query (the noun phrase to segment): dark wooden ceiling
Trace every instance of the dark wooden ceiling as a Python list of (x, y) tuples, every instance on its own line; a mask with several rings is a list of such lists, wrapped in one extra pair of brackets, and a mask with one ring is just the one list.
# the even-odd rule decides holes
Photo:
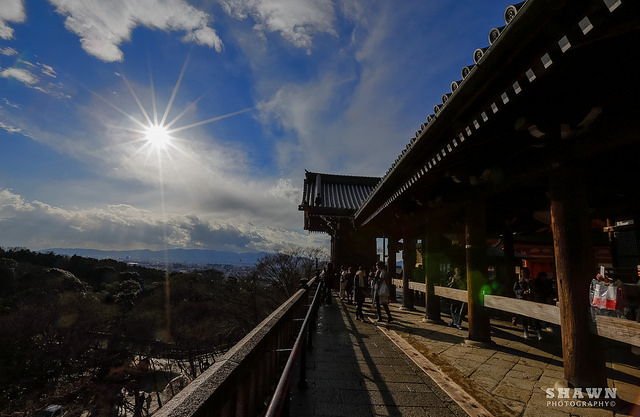
[[(434, 222), (453, 228), (460, 223), (465, 207), (481, 201), (487, 205), (489, 234), (500, 234), (506, 225), (531, 233), (544, 232), (549, 208), (548, 185), (558, 162), (579, 162), (584, 168), (594, 226), (606, 218), (618, 219), (631, 216), (639, 210), (640, 108), (640, 85), (637, 74), (640, 63), (640, 1), (625, 0), (611, 12), (604, 0), (587, 0), (579, 2), (559, 2), (552, 0), (529, 0), (514, 20), (485, 54), (470, 74), (392, 168), (356, 214), (356, 227), (378, 229), (382, 232), (391, 228), (423, 227), (425, 223)], [(585, 33), (580, 25), (586, 15), (592, 28)]]

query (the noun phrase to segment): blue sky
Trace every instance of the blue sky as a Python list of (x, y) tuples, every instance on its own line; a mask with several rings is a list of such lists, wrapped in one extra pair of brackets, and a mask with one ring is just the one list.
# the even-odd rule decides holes
[[(487, 46), (489, 29), (504, 25), (503, 11), (511, 2), (496, 0), (193, 0), (56, 0), (42, 1), (0, 0), (0, 247), (50, 248), (139, 249), (190, 248), (242, 251), (267, 251), (329, 244), (326, 236), (304, 232), (300, 203), (304, 170), (352, 175), (382, 176), (453, 82), (460, 79), (460, 68), (471, 63), (474, 49)], [(151, 142), (147, 127), (157, 125), (168, 134), (168, 143)]]

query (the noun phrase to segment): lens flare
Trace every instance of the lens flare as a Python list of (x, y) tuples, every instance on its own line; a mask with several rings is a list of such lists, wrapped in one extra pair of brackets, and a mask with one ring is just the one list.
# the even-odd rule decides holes
[[(134, 126), (115, 126), (129, 133), (124, 138), (131, 139), (125, 143), (135, 146), (122, 161), (123, 165), (137, 158), (146, 150), (147, 158), (155, 153), (158, 172), (158, 180), (162, 218), (166, 220), (164, 188), (164, 172), (163, 165), (171, 161), (176, 151), (188, 158), (195, 164), (199, 163), (196, 157), (188, 152), (186, 138), (179, 136), (186, 130), (216, 122), (220, 120), (256, 110), (258, 106), (254, 106), (182, 126), (173, 126), (178, 122), (190, 111), (195, 109), (198, 99), (189, 104), (172, 119), (169, 119), (173, 104), (184, 76), (187, 67), (188, 57), (187, 57), (164, 111), (160, 115), (157, 108), (155, 86), (150, 75), (151, 110), (145, 107), (129, 81), (123, 73), (119, 73), (137, 105), (140, 114), (136, 115), (119, 107), (103, 96), (92, 91), (94, 95), (128, 119)], [(167, 245), (166, 222), (162, 222), (163, 234), (161, 241), (165, 244), (164, 258), (165, 286), (165, 320), (163, 332), (163, 341), (172, 342), (171, 327), (171, 310), (169, 276), (169, 267), (167, 253)]]
[(145, 128), (144, 137), (148, 145), (157, 150), (165, 150), (171, 145), (172, 137), (168, 129), (164, 126), (156, 124), (153, 124)]

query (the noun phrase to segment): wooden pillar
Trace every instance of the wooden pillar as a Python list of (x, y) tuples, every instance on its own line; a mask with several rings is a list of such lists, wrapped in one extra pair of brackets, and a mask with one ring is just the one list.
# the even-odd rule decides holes
[(373, 265), (376, 261), (376, 239), (374, 234), (355, 230), (350, 222), (342, 221), (339, 225), (335, 233), (335, 237), (332, 242), (333, 251), (332, 261), (335, 267), (339, 270), (341, 266), (349, 266), (357, 268), (360, 265)]
[(409, 284), (412, 280), (415, 268), (416, 260), (416, 239), (412, 235), (412, 233), (405, 233), (403, 249), (403, 300), (402, 309), (410, 310), (414, 310), (413, 291), (409, 288)]
[(513, 289), (514, 285), (518, 278), (516, 277), (515, 268), (516, 262), (514, 244), (513, 231), (510, 227), (505, 225), (503, 232), (503, 240), (504, 246), (503, 250), (504, 258), (504, 281), (503, 279), (504, 284), (502, 289), (504, 293), (499, 295), (514, 297)]
[(468, 304), (469, 340), (473, 342), (490, 343), (490, 317), (488, 311), (484, 306), (483, 291), (487, 283), (486, 234), (486, 208), (484, 202), (475, 202), (466, 206), (465, 236), (467, 280)]
[(435, 225), (429, 225), (423, 241), (423, 265), (425, 273), (425, 287), (426, 291), (425, 298), (425, 320), (432, 323), (442, 323), (440, 307), (441, 303), (439, 296), (435, 295), (434, 284), (440, 284), (441, 277), (440, 274), (441, 250), (441, 237), (439, 232), (439, 228)]
[(334, 264), (335, 266), (336, 262), (336, 238), (335, 234), (331, 234), (330, 247), (330, 262)]
[[(387, 249), (388, 247), (388, 256), (387, 269), (388, 275), (390, 279), (396, 279), (396, 266), (397, 242), (397, 237), (391, 235), (388, 239)], [(391, 288), (390, 298), (390, 302), (394, 302), (397, 300), (395, 288), (395, 285), (388, 287)]]
[(551, 201), (551, 224), (553, 234), (561, 324), (562, 347), (565, 379), (568, 384), (575, 387), (607, 387), (605, 356), (602, 342), (599, 337), (591, 332), (589, 305), (589, 292), (590, 282), (596, 273), (592, 241), (589, 228), (588, 207), (586, 185), (581, 167), (571, 166), (562, 164), (551, 173), (550, 187)]

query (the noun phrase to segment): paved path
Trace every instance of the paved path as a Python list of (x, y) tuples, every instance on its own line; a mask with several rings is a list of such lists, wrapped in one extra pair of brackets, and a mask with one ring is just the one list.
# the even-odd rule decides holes
[(466, 416), (465, 412), (375, 325), (369, 320), (363, 322), (355, 320), (355, 313), (339, 300), (334, 299), (333, 304), (320, 306), (318, 317), (318, 330), (308, 357), (307, 376), (308, 386), (306, 390), (292, 390), (291, 415), (303, 417), (338, 416), (362, 417), (367, 416)]
[[(314, 339), (314, 349), (310, 351), (307, 366), (308, 389), (292, 389), (291, 416), (462, 416), (466, 415), (525, 416), (640, 416), (640, 357), (633, 354), (627, 345), (607, 343), (609, 387), (617, 388), (617, 403), (628, 406), (621, 411), (608, 406), (576, 406), (556, 398), (546, 398), (546, 388), (560, 387), (563, 375), (559, 330), (544, 331), (543, 340), (523, 339), (521, 328), (512, 326), (509, 320), (492, 319), (492, 348), (480, 348), (464, 343), (468, 333), (465, 322), (462, 330), (424, 321), (424, 308), (418, 307), (412, 311), (401, 310), (397, 302), (390, 307), (395, 320), (392, 324), (373, 324), (375, 313), (365, 307), (366, 322), (355, 321), (355, 307), (335, 298), (332, 304), (319, 307), (318, 331)], [(446, 309), (441, 318), (448, 320)]]

